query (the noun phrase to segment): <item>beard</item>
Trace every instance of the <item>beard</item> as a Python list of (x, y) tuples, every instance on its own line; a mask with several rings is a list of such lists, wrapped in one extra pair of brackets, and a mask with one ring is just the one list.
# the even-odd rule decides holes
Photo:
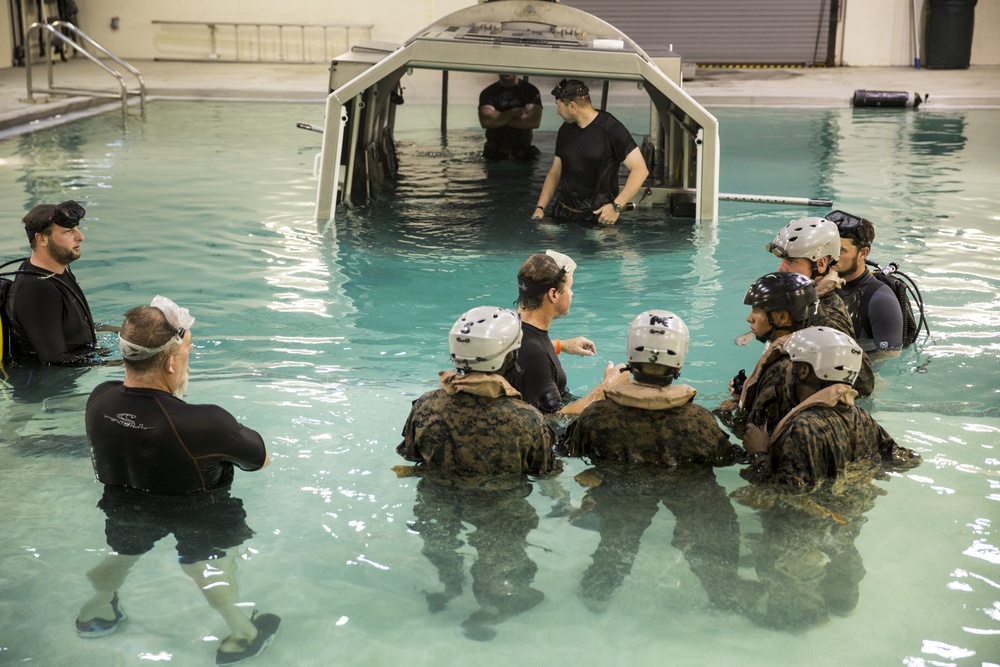
[(62, 265), (67, 266), (80, 257), (80, 251), (69, 248), (50, 246), (49, 249), (49, 253), (53, 260)]
[(183, 376), (180, 383), (178, 387), (174, 390), (173, 395), (178, 398), (183, 398), (187, 391), (188, 386), (189, 374), (189, 369), (185, 369)]

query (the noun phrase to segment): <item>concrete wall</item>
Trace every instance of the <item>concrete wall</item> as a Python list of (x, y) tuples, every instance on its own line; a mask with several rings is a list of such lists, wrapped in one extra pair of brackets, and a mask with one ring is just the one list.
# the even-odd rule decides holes
[[(295, 0), (288, 2), (255, 0), (174, 0), (170, 3), (126, 2), (120, 0), (89, 0), (80, 3), (79, 26), (92, 37), (123, 57), (138, 60), (205, 51), (205, 40), (195, 43), (196, 29), (169, 29), (151, 24), (153, 20), (184, 21), (213, 21), (373, 25), (371, 37), (377, 40), (400, 43), (437, 18), (474, 3), (474, 0)], [(842, 64), (850, 66), (913, 66), (912, 0), (841, 0), (844, 10), (840, 39)], [(1000, 0), (979, 0), (976, 11), (972, 56), (972, 65), (1000, 65)], [(9, 55), (10, 16), (5, 10), (0, 15), (0, 47)], [(118, 17), (118, 30), (111, 29), (112, 17)], [(926, 0), (916, 0), (921, 11)], [(7, 66), (10, 60), (5, 57), (0, 66)], [(337, 53), (338, 44), (330, 47)]]
[[(842, 4), (846, 2), (846, 11), (840, 28), (841, 64), (848, 66), (912, 66), (914, 61), (914, 35), (912, 17), (914, 3), (920, 20), (918, 34), (921, 47), (921, 62), (926, 62), (923, 46), (927, 0), (869, 0), (841, 0)], [(975, 22), (971, 60), (972, 65), (1000, 65), (1000, 0), (979, 0), (975, 8)]]

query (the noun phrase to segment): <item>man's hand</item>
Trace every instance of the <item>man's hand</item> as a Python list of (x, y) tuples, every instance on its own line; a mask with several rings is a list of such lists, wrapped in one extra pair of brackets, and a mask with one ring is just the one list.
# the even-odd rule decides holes
[(541, 219), (545, 217), (545, 213), (544, 208), (539, 208), (541, 207), (536, 206), (532, 215), (532, 219)]
[(615, 209), (611, 202), (592, 212), (598, 216), (598, 222), (602, 224), (607, 224), (611, 225), (616, 223), (620, 215)]
[(569, 339), (561, 340), (561, 348), (565, 353), (581, 356), (592, 356), (596, 354), (596, 345), (591, 341), (581, 336)]
[(614, 385), (623, 383), (628, 384), (630, 381), (630, 374), (625, 371), (626, 366), (623, 364), (614, 365), (610, 360), (604, 372), (603, 384), (606, 388)]

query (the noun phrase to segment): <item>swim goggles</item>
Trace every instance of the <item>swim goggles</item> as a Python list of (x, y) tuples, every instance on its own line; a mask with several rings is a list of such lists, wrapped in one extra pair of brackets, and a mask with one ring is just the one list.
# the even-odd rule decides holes
[(785, 259), (789, 257), (789, 255), (783, 245), (780, 245), (774, 242), (770, 242), (765, 245), (765, 250), (770, 253), (781, 259)]
[(165, 349), (172, 344), (181, 344), (187, 331), (191, 328), (195, 320), (190, 314), (188, 308), (182, 308), (168, 298), (157, 295), (152, 301), (150, 305), (160, 310), (164, 315), (169, 325), (175, 330), (175, 334), (163, 344), (154, 348), (149, 348), (132, 343), (119, 336), (119, 348), (124, 359), (131, 361), (140, 361), (151, 357)]

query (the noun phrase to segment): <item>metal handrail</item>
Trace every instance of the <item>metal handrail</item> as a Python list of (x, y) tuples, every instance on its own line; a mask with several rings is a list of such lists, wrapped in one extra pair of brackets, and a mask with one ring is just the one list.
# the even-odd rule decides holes
[[(318, 24), (263, 22), (181, 21), (165, 20), (152, 20), (153, 25), (186, 26), (203, 26), (209, 30), (211, 52), (205, 57), (212, 61), (226, 61), (219, 55), (218, 40), (219, 27), (232, 29), (234, 56), (233, 62), (269, 62), (324, 63), (329, 61), (330, 30), (343, 31), (348, 51), (351, 46), (350, 34), (352, 30), (365, 31), (367, 40), (371, 36), (372, 24)], [(309, 29), (322, 30), (322, 40), (323, 58), (318, 60), (307, 59), (307, 33)], [(261, 29), (277, 29), (278, 60), (265, 60), (263, 52), (264, 36)], [(241, 28), (255, 28), (255, 36), (248, 39), (256, 45), (256, 59), (251, 56), (244, 58), (240, 46)], [(297, 29), (298, 35), (300, 59), (286, 59), (286, 29)], [(158, 60), (191, 60), (191, 58), (157, 57)]]
[(82, 94), (100, 97), (117, 97), (121, 100), (123, 114), (127, 114), (127, 103), (130, 92), (123, 75), (92, 54), (79, 44), (62, 33), (58, 28), (65, 28), (136, 77), (139, 87), (140, 113), (144, 115), (146, 90), (143, 77), (137, 69), (88, 36), (71, 23), (59, 20), (51, 23), (34, 23), (27, 29), (25, 41), (28, 42), (33, 32), (44, 32), (45, 49), (46, 54), (50, 54), (52, 35), (84, 56), (117, 79), (120, 87), (120, 94), (111, 95), (103, 91), (88, 89), (58, 88), (54, 87), (53, 64), (50, 57), (47, 64), (48, 82), (48, 89), (34, 88), (33, 83), (31, 57), (25, 59), (28, 101), (33, 100), (34, 92), (47, 93)]

